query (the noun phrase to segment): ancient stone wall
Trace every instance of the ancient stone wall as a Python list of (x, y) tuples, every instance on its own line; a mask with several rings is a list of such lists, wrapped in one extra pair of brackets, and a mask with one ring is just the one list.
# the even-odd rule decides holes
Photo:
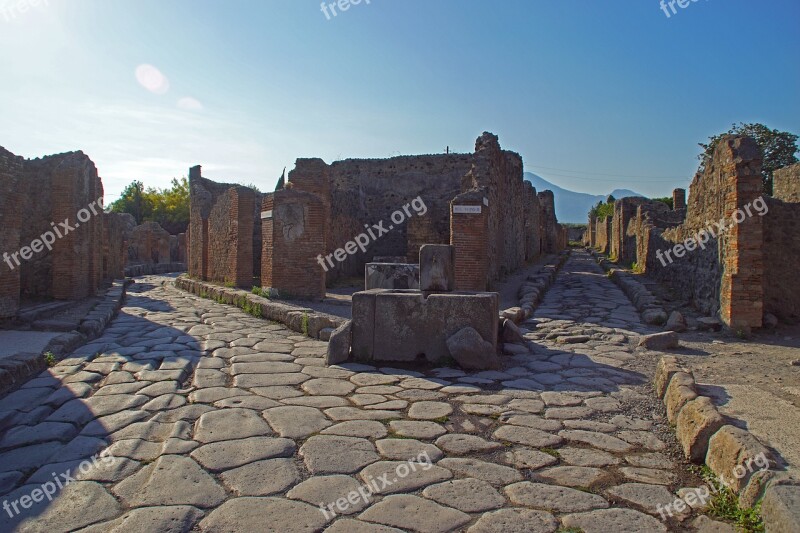
[(14, 316), (19, 305), (20, 293), (20, 269), (9, 256), (20, 249), (20, 228), (23, 218), (21, 209), (22, 199), (20, 192), (19, 181), (23, 169), (24, 159), (13, 154), (0, 147), (0, 254), (7, 254), (0, 265), (0, 318), (4, 318)]
[(773, 173), (773, 197), (777, 199), (792, 203), (800, 202), (800, 163), (798, 163), (778, 170)]
[(190, 169), (190, 200), (191, 208), (189, 230), (189, 275), (203, 280), (232, 284), (247, 288), (258, 282), (254, 277), (254, 256), (261, 254), (254, 249), (261, 246), (254, 236), (258, 209), (256, 203), (258, 195), (254, 190), (234, 184), (216, 183), (201, 176), (201, 167), (197, 166)]
[(651, 273), (656, 276), (671, 281), (676, 290), (681, 291), (702, 310), (713, 313), (718, 312), (723, 322), (735, 329), (757, 328), (762, 325), (764, 292), (762, 284), (763, 265), (763, 221), (761, 215), (746, 216), (732, 224), (733, 217), (740, 209), (743, 214), (746, 207), (752, 211), (752, 206), (763, 190), (761, 172), (762, 155), (758, 146), (751, 138), (740, 136), (725, 136), (718, 144), (705, 172), (696, 176), (691, 185), (685, 223), (662, 234), (666, 242), (665, 251), (694, 237), (715, 221), (726, 220), (731, 228), (713, 236), (702, 250), (687, 251), (666, 267), (654, 269)]
[(629, 265), (636, 261), (637, 249), (635, 229), (630, 227), (632, 221), (636, 216), (639, 205), (657, 202), (640, 197), (627, 197), (615, 201), (614, 206), (614, 212), (611, 224), (611, 236), (609, 245), (610, 251), (610, 255), (616, 259), (621, 265)]
[(800, 285), (797, 281), (798, 267), (800, 263), (800, 196), (793, 202), (787, 202), (774, 198), (767, 198), (768, 212), (764, 217), (764, 271), (763, 278), (765, 311), (773, 314), (785, 322), (796, 323), (800, 321)]
[(146, 264), (158, 265), (159, 264), (166, 264), (171, 262), (171, 235), (156, 222), (146, 222), (141, 225), (134, 227), (131, 231), (129, 239), (129, 264), (133, 265)]
[(595, 224), (594, 248), (601, 253), (606, 254), (610, 252), (610, 241), (612, 229), (611, 227), (612, 217), (597, 217)]
[(129, 246), (131, 235), (135, 226), (135, 220), (132, 215), (125, 213), (104, 213), (104, 228), (105, 232), (103, 262), (103, 273), (106, 280), (122, 279), (128, 262)]
[[(326, 254), (331, 253), (365, 231), (365, 225), (384, 223), (387, 229), (393, 225), (390, 218), (394, 212), (419, 197), (428, 209), (424, 216), (415, 214), (370, 244), (366, 252), (349, 255), (346, 260), (329, 271), (328, 279), (363, 276), (365, 264), (372, 261), (375, 256), (406, 256), (411, 263), (417, 261), (419, 246), (428, 243), (447, 243), (449, 239), (449, 203), (461, 190), (461, 180), (471, 167), (472, 155), (445, 154), (447, 155), (403, 156), (386, 159), (350, 159), (327, 165), (316, 159), (300, 159), (289, 177), (297, 189), (319, 195), (329, 213), (325, 244)], [(320, 181), (325, 174), (330, 182), (327, 188)]]
[(552, 191), (546, 190), (537, 194), (541, 205), (541, 217), (540, 230), (543, 241), (541, 253), (555, 253), (564, 248), (559, 246), (559, 239), (555, 209), (554, 196)]

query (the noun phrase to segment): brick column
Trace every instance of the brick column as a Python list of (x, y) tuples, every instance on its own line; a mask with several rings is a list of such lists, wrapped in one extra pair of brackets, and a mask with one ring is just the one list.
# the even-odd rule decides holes
[(326, 292), (325, 271), (318, 261), (318, 257), (325, 255), (325, 239), (327, 224), (325, 204), (316, 194), (292, 189), (284, 189), (264, 196), (262, 207), (262, 286), (278, 290), (283, 295), (312, 299), (323, 299)]
[(718, 150), (723, 149), (729, 151), (720, 157), (721, 174), (726, 177), (725, 213), (729, 220), (733, 219), (737, 222), (727, 235), (727, 246), (724, 257), (724, 268), (720, 292), (720, 317), (730, 328), (747, 330), (761, 327), (763, 318), (763, 218), (756, 214), (747, 217), (744, 208), (763, 194), (760, 150), (752, 138), (736, 137), (721, 141)]
[(686, 189), (678, 188), (673, 190), (673, 209), (675, 210), (686, 209)]
[(450, 244), (455, 247), (455, 282), (456, 290), (463, 291), (486, 291), (489, 283), (489, 227), (487, 203), (484, 191), (477, 190), (464, 193), (458, 196), (451, 202), (450, 211), (451, 230)]

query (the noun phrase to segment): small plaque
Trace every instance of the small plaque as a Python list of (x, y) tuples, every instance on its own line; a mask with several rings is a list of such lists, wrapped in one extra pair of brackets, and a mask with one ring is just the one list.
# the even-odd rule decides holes
[(261, 218), (262, 220), (267, 219), (271, 219), (273, 216), (273, 211), (271, 210), (267, 211), (263, 211), (261, 214)]
[(464, 205), (453, 205), (453, 214), (479, 214), (483, 211), (481, 206)]
[(483, 200), (484, 205), (488, 207), (489, 206), (489, 202), (488, 198), (484, 197)]

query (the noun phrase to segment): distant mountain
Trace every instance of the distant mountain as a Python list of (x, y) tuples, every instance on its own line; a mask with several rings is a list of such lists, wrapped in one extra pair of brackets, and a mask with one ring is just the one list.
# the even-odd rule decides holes
[[(594, 195), (567, 190), (549, 182), (536, 174), (525, 172), (524, 179), (532, 183), (538, 193), (544, 190), (551, 190), (554, 194), (556, 215), (559, 222), (586, 224), (588, 213), (594, 205), (601, 201), (605, 201), (608, 195)], [(617, 199), (627, 197), (644, 195), (625, 189), (617, 189), (609, 193)]]

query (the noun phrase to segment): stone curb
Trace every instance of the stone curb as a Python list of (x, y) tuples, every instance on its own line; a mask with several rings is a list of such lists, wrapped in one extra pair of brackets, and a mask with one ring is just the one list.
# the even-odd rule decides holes
[(143, 264), (126, 266), (124, 270), (124, 275), (127, 277), (134, 277), (148, 275), (157, 275), (171, 273), (179, 273), (188, 271), (185, 263), (162, 263), (160, 264)]
[(44, 349), (42, 353), (22, 353), (0, 360), (0, 397), (4, 396), (48, 367), (44, 354), (50, 352), (58, 359), (71, 352), (80, 346), (100, 336), (107, 325), (117, 313), (122, 306), (129, 281), (115, 281), (105, 294), (103, 300), (93, 307), (79, 323), (78, 329), (59, 335), (51, 340)]
[[(794, 479), (785, 472), (775, 470), (776, 462), (770, 451), (749, 432), (729, 424), (727, 418), (720, 414), (709, 398), (697, 394), (695, 379), (691, 371), (683, 367), (676, 356), (663, 356), (659, 361), (654, 378), (655, 393), (664, 402), (670, 423), (675, 425), (675, 431), (688, 459), (698, 463), (704, 463), (719, 477), (728, 481), (730, 488), (738, 495), (740, 507), (751, 509), (763, 498), (762, 515), (767, 533), (800, 531), (800, 480)], [(768, 460), (769, 469), (754, 465), (754, 459), (762, 455)]]
[(615, 268), (617, 265), (608, 260), (605, 256), (599, 254), (593, 250), (589, 252), (596, 258), (599, 265), (608, 273), (611, 280), (618, 286), (634, 305), (641, 315), (644, 322), (650, 325), (664, 326), (667, 322), (668, 316), (659, 299), (654, 295), (641, 283), (637, 280), (636, 276), (627, 271)]
[(311, 309), (273, 301), (240, 289), (229, 288), (181, 276), (174, 281), (175, 287), (195, 295), (242, 308), (246, 305), (251, 309), (258, 310), (262, 318), (280, 323), (297, 332), (318, 340), (328, 341), (333, 331), (345, 323), (347, 319), (315, 311)]
[(558, 273), (566, 262), (570, 254), (570, 250), (564, 250), (557, 255), (549, 258), (539, 269), (536, 273), (529, 275), (518, 291), (519, 306), (510, 308), (500, 312), (500, 324), (502, 329), (503, 320), (508, 319), (516, 324), (520, 324), (533, 316), (535, 309), (541, 302), (549, 289), (555, 281)]

